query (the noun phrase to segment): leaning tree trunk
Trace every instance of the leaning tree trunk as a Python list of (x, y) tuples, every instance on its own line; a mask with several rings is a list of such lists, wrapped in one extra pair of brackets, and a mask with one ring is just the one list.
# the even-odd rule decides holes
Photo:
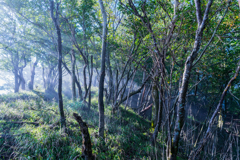
[(105, 63), (106, 51), (106, 47), (107, 29), (107, 17), (103, 3), (103, 1), (101, 0), (99, 0), (99, 2), (103, 18), (103, 25), (102, 42), (101, 60), (101, 69), (99, 85), (99, 95), (98, 99), (99, 115), (99, 135), (102, 139), (104, 136), (104, 108), (103, 95), (104, 87), (105, 69)]
[(207, 129), (207, 130), (201, 141), (201, 143), (199, 143), (199, 145), (195, 152), (192, 152), (189, 157), (189, 160), (193, 160), (196, 159), (196, 158), (200, 153), (203, 149), (204, 147), (204, 145), (206, 145), (211, 134), (212, 130), (212, 128), (214, 121), (215, 118), (221, 109), (224, 99), (228, 91), (231, 86), (231, 85), (236, 79), (240, 70), (240, 60), (237, 65), (237, 68), (236, 68), (234, 76), (230, 79), (222, 94), (216, 109), (215, 110), (212, 116), (209, 121), (209, 123)]
[(52, 0), (48, 0), (50, 1), (50, 5), (51, 17), (55, 26), (57, 34), (57, 41), (58, 47), (57, 45), (58, 51), (58, 104), (60, 113), (60, 117), (61, 127), (63, 130), (64, 133), (65, 131), (66, 125), (64, 113), (63, 107), (62, 90), (62, 44), (61, 33), (59, 21), (59, 3), (57, 3), (56, 8), (56, 13), (55, 17), (53, 12), (54, 10), (54, 1)]

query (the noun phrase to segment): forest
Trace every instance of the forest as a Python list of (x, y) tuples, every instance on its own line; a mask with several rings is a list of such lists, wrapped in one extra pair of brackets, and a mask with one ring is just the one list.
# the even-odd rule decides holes
[(240, 76), (238, 76), (240, 68), (240, 0), (0, 0), (0, 68), (0, 160), (7, 160), (137, 160), (240, 160)]

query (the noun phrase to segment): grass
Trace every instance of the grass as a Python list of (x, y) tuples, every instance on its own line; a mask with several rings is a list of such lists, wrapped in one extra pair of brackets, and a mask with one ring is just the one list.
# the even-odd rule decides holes
[[(0, 111), (0, 135), (4, 135), (6, 138), (0, 138), (0, 159), (73, 159), (75, 158), (80, 159), (81, 151), (82, 139), (79, 126), (73, 118), (72, 113), (75, 112), (81, 115), (82, 118), (88, 125), (92, 143), (93, 151), (97, 158), (98, 159), (154, 159), (154, 149), (150, 144), (150, 122), (142, 118), (130, 109), (125, 110), (124, 107), (120, 107), (119, 111), (114, 115), (111, 114), (111, 107), (106, 105), (105, 106), (105, 145), (100, 144), (103, 142), (98, 138), (98, 118), (97, 95), (95, 91), (92, 100), (92, 105), (90, 111), (82, 102), (75, 102), (65, 99), (64, 102), (64, 107), (67, 123), (67, 134), (61, 133), (58, 122), (59, 120), (59, 116), (57, 103), (53, 101), (44, 101), (41, 96), (38, 95), (31, 92), (23, 92), (25, 93), (14, 94), (1, 96)], [(19, 124), (14, 122), (24, 122), (26, 123)], [(26, 122), (33, 122), (37, 124), (30, 124)], [(53, 128), (51, 124), (57, 124)]]

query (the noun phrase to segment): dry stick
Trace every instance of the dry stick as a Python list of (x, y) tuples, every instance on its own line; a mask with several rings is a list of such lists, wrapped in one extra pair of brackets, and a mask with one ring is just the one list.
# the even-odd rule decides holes
[(222, 103), (225, 97), (227, 92), (230, 87), (232, 82), (237, 78), (239, 70), (240, 70), (240, 60), (238, 63), (238, 66), (236, 70), (234, 75), (228, 83), (228, 84), (224, 90), (222, 94), (221, 98), (218, 104), (216, 109), (213, 114), (209, 122), (208, 128), (203, 139), (202, 138), (202, 142), (198, 148), (195, 153), (194, 153), (189, 156), (189, 160), (191, 159), (195, 159), (196, 156), (200, 153), (207, 141), (207, 138), (208, 140), (210, 133), (211, 135), (211, 130), (214, 120), (218, 113), (222, 105)]
[(82, 136), (82, 158), (86, 160), (94, 160), (95, 158), (92, 153), (91, 139), (88, 131), (88, 127), (85, 121), (84, 123), (82, 119), (77, 113), (73, 113), (73, 115), (75, 119), (78, 123), (79, 124)]

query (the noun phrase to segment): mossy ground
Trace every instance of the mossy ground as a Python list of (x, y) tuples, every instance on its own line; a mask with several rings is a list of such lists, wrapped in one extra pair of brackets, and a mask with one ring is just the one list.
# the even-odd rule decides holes
[[(73, 112), (77, 112), (88, 125), (92, 143), (93, 153), (99, 159), (154, 159), (156, 148), (152, 147), (150, 143), (150, 122), (140, 117), (130, 109), (125, 110), (123, 106), (116, 114), (112, 115), (111, 108), (110, 106), (105, 105), (105, 142), (104, 146), (98, 136), (98, 119), (97, 94), (93, 93), (92, 104), (90, 110), (81, 102), (73, 102), (70, 100), (64, 99), (64, 108), (67, 124), (67, 134), (62, 134), (58, 121), (59, 121), (58, 106), (56, 102), (52, 101), (46, 101), (38, 94), (31, 92), (25, 92), (17, 94), (9, 94), (0, 97), (0, 149), (0, 159), (73, 159), (75, 158), (80, 159), (81, 151), (82, 139), (79, 126), (72, 116)], [(36, 122), (36, 124), (30, 124), (24, 122)]]

